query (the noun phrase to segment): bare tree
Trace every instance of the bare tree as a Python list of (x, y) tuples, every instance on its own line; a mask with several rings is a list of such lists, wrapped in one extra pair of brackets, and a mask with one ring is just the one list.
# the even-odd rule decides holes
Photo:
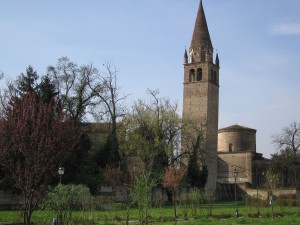
[(171, 103), (169, 99), (163, 98), (158, 98), (158, 91), (149, 91), (151, 98), (149, 102), (142, 100), (136, 101), (132, 107), (132, 111), (128, 114), (122, 122), (124, 127), (122, 137), (122, 153), (135, 164), (141, 171), (153, 171), (160, 173), (174, 159), (174, 155), (178, 150), (180, 143), (181, 119), (177, 112), (177, 104)]
[(183, 178), (184, 178), (187, 168), (183, 165), (178, 168), (177, 167), (176, 165), (172, 165), (168, 167), (167, 166), (163, 179), (163, 186), (169, 190), (172, 194), (172, 198), (174, 209), (174, 220), (177, 221), (177, 203), (176, 199), (177, 191)]
[[(4, 108), (6, 104), (5, 103), (6, 101), (5, 92), (2, 88), (2, 87), (1, 85), (0, 92), (0, 110), (1, 113), (0, 116), (1, 119), (3, 115), (2, 114), (3, 110), (4, 112), (3, 108)], [(0, 71), (0, 82), (4, 77), (4, 72)]]
[(107, 147), (102, 155), (105, 160), (107, 164), (111, 165), (115, 164), (115, 166), (119, 164), (121, 159), (119, 151), (119, 144), (117, 134), (117, 123), (120, 119), (124, 117), (126, 112), (126, 107), (124, 102), (128, 95), (120, 96), (120, 88), (118, 84), (118, 71), (115, 65), (114, 66), (111, 62), (107, 62), (103, 64), (105, 71), (98, 74), (98, 85), (92, 85), (91, 76), (88, 83), (90, 88), (96, 97), (99, 98), (99, 102), (98, 107), (93, 109), (93, 114), (97, 121), (107, 122), (110, 126), (110, 132), (108, 136), (107, 143)]
[(119, 194), (121, 195), (126, 206), (125, 208), (126, 210), (126, 225), (130, 224), (129, 223), (129, 214), (130, 208), (132, 204), (131, 192), (133, 187), (136, 174), (134, 173), (136, 172), (133, 168), (128, 172), (127, 173), (119, 167), (111, 167), (107, 165), (107, 166), (104, 172), (104, 175), (106, 179), (111, 186), (115, 194)]
[(73, 62), (67, 57), (63, 57), (58, 59), (57, 66), (48, 66), (48, 75), (53, 78), (57, 87), (64, 109), (77, 123), (82, 122), (86, 114), (93, 111), (93, 110), (97, 105), (99, 103), (96, 98), (98, 90), (100, 93), (101, 85), (99, 82), (98, 75), (98, 70), (94, 67), (92, 63), (85, 65), (79, 66)]
[(149, 91), (151, 99), (150, 101), (139, 100), (134, 103), (131, 112), (128, 113), (120, 125), (122, 129), (119, 130), (120, 144), (122, 152), (126, 159), (129, 167), (135, 167), (137, 170), (137, 176), (133, 188), (133, 199), (138, 205), (140, 216), (140, 223), (144, 222), (148, 223), (149, 194), (156, 185), (161, 182), (162, 172), (174, 159), (174, 154), (179, 146), (181, 123), (181, 119), (177, 112), (177, 104), (173, 104), (169, 99), (158, 97), (158, 91)]
[(299, 164), (297, 154), (300, 148), (300, 124), (295, 122), (293, 122), (288, 126), (282, 129), (282, 131), (280, 134), (276, 134), (272, 136), (273, 140), (273, 144), (277, 147), (278, 150), (287, 151), (293, 151), (294, 156), (293, 159), (292, 163), (294, 167), (294, 178), (296, 187), (298, 187), (297, 180), (297, 164)]
[(100, 108), (94, 112), (94, 116), (96, 117), (98, 121), (107, 121), (111, 123), (113, 128), (112, 130), (116, 130), (116, 124), (119, 119), (124, 117), (126, 113), (126, 106), (124, 105), (124, 101), (127, 97), (127, 95), (120, 96), (120, 92), (121, 88), (118, 84), (118, 76), (119, 72), (115, 65), (108, 61), (103, 65), (106, 71), (99, 73), (99, 84), (97, 88), (90, 86), (91, 89), (95, 92), (96, 96), (100, 98), (100, 104), (101, 102)]
[(273, 174), (277, 176), (280, 180), (281, 188), (289, 188), (295, 186), (294, 165), (293, 161), (297, 162), (300, 158), (300, 154), (296, 152), (296, 158), (295, 160), (295, 155), (293, 151), (289, 149), (280, 149), (279, 151), (274, 154), (271, 155), (268, 172)]
[(279, 182), (279, 178), (278, 178), (277, 174), (273, 173), (273, 171), (269, 169), (266, 173), (265, 178), (266, 180), (265, 185), (264, 185), (268, 193), (269, 201), (271, 205), (272, 215), (272, 220), (274, 220), (274, 191), (278, 186)]
[(77, 123), (82, 121), (85, 115), (90, 114), (99, 122), (104, 122), (108, 124), (109, 130), (106, 147), (102, 155), (103, 161), (110, 165), (114, 163), (118, 164), (120, 160), (119, 149), (117, 137), (117, 120), (125, 115), (125, 108), (123, 103), (127, 96), (120, 97), (120, 88), (117, 82), (118, 71), (112, 63), (108, 62), (104, 64), (105, 72), (100, 72), (91, 64), (79, 66), (71, 61), (66, 57), (58, 59), (57, 65), (48, 67), (48, 74), (52, 76), (56, 80), (56, 84), (60, 94), (64, 108), (74, 119)]
[(57, 101), (53, 101), (49, 104), (45, 104), (42, 99), (38, 99), (34, 94), (30, 94), (20, 99), (15, 99), (11, 106), (6, 108), (5, 116), (0, 119), (0, 159), (1, 165), (5, 172), (10, 175), (16, 188), (22, 191), (24, 199), (24, 224), (30, 225), (31, 216), (37, 205), (42, 198), (47, 186), (56, 175), (59, 164), (64, 162), (74, 149), (78, 142), (79, 136), (73, 127), (73, 122), (66, 117)]
[(295, 153), (299, 150), (300, 146), (300, 124), (295, 122), (293, 122), (287, 127), (283, 128), (282, 132), (279, 134), (277, 134), (273, 135), (273, 144), (279, 149), (291, 149)]

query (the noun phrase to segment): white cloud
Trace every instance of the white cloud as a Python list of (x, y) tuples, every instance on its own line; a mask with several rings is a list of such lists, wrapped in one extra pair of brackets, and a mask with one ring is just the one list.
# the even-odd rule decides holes
[(294, 22), (292, 23), (279, 23), (272, 25), (269, 29), (269, 33), (272, 35), (300, 35), (300, 23)]

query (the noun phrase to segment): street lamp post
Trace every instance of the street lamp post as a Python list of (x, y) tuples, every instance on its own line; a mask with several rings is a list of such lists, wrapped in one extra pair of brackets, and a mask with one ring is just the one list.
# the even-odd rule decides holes
[(235, 182), (235, 202), (236, 206), (235, 215), (237, 219), (238, 217), (238, 212), (237, 197), (237, 193), (236, 184), (236, 180), (238, 176), (238, 173), (235, 167), (233, 174), (233, 175)]
[(60, 185), (61, 183), (62, 177), (64, 174), (64, 167), (60, 166), (58, 170), (58, 173), (60, 177)]
[[(58, 172), (58, 173), (60, 177), (60, 185), (62, 182), (62, 176), (63, 176), (65, 171), (64, 167), (60, 166), (59, 165)], [(60, 212), (57, 218), (57, 225), (62, 224), (62, 215)]]
[(273, 200), (274, 200), (273, 197), (273, 182), (275, 182), (275, 178), (274, 173), (271, 177), (270, 181), (271, 185), (270, 184), (271, 193), (269, 198), (271, 207), (272, 207), (272, 221), (274, 221), (274, 215)]

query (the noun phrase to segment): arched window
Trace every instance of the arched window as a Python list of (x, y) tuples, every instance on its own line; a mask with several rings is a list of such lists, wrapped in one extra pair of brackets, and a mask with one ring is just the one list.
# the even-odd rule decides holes
[(228, 149), (230, 153), (231, 152), (233, 151), (233, 144), (231, 142), (228, 147), (230, 148)]
[(202, 79), (202, 70), (203, 69), (199, 68), (197, 70), (197, 81), (201, 81)]
[(210, 77), (210, 81), (213, 82), (213, 70), (211, 69)]
[(193, 69), (191, 69), (189, 75), (189, 82), (194, 82), (195, 80), (195, 70)]

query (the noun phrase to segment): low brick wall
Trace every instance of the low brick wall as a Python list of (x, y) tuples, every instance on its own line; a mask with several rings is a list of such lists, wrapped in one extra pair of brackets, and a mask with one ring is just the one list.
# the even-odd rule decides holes
[(4, 191), (0, 190), (0, 210), (13, 209), (14, 209), (20, 205), (19, 203), (19, 199), (16, 194), (13, 193), (9, 191)]
[[(294, 196), (298, 199), (300, 199), (300, 190), (290, 189), (276, 189), (278, 190), (273, 190), (273, 195), (278, 196), (276, 197), (285, 196)], [(257, 193), (259, 197), (263, 199), (267, 199), (268, 197), (268, 192), (266, 190), (260, 189), (253, 189), (247, 188), (243, 190), (250, 196), (257, 196)]]

